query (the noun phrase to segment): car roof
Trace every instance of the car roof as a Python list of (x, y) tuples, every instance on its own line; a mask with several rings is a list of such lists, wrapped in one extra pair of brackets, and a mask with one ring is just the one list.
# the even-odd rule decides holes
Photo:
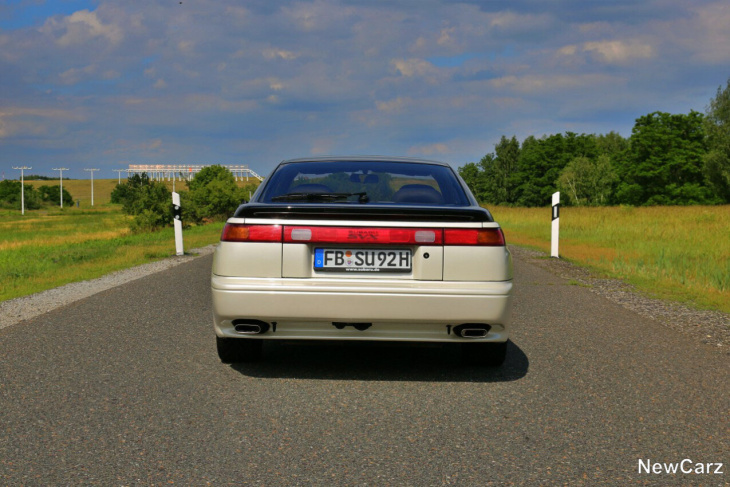
[(308, 162), (384, 162), (407, 163), (415, 163), (437, 165), (449, 167), (451, 166), (449, 164), (444, 162), (417, 158), (382, 156), (316, 156), (318, 157), (313, 157), (290, 159), (282, 161), (281, 164)]

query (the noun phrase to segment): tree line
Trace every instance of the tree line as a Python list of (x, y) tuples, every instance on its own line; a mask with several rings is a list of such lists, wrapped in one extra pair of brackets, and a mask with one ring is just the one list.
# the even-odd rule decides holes
[(529, 136), (520, 144), (515, 137), (502, 136), (493, 153), (487, 154), (477, 163), (467, 163), (458, 170), (481, 203), (531, 207), (547, 205), (554, 191), (560, 191), (562, 204), (583, 206), (616, 205), (678, 205), (730, 203), (730, 78), (725, 88), (720, 87), (704, 113), (692, 111), (688, 114), (651, 113), (636, 119), (631, 136), (626, 138), (615, 132), (604, 134), (578, 134), (570, 132), (540, 137)]
[[(215, 221), (224, 221), (233, 213), (240, 204), (249, 198), (249, 192), (256, 189), (256, 185), (252, 184), (239, 188), (232, 173), (221, 165), (204, 167), (194, 178), (186, 182), (187, 190), (179, 192), (181, 200), (182, 219), (183, 225), (200, 224)], [(111, 202), (123, 205), (121, 211), (134, 217), (131, 224), (131, 229), (136, 232), (153, 231), (163, 227), (172, 225), (174, 216), (170, 191), (164, 182), (152, 180), (147, 173), (133, 175), (124, 183), (117, 185), (111, 194)]]
[[(45, 206), (55, 206), (59, 205), (61, 196), (59, 185), (44, 185), (37, 188), (29, 184), (23, 184), (19, 181), (9, 180), (0, 181), (0, 208), (21, 210), (21, 183), (24, 194), (25, 209), (30, 210), (39, 209)], [(67, 189), (63, 188), (63, 204), (69, 206), (73, 205), (73, 198)]]

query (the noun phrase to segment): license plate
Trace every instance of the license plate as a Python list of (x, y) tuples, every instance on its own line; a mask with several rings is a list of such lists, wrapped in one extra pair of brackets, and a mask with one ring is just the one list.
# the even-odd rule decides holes
[(315, 248), (314, 269), (320, 271), (365, 272), (410, 272), (412, 264), (412, 251), (407, 249), (335, 249)]

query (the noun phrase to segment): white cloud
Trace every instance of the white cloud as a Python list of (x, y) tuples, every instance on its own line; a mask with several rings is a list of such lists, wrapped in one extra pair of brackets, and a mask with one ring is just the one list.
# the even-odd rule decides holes
[(405, 77), (420, 76), (424, 76), (436, 73), (437, 69), (434, 65), (429, 62), (422, 59), (395, 59), (390, 62), (400, 74)]
[(105, 24), (98, 17), (97, 13), (86, 10), (81, 10), (59, 20), (55, 18), (50, 19), (46, 22), (41, 30), (45, 32), (55, 34), (58, 32), (63, 32), (56, 40), (57, 44), (64, 47), (86, 43), (98, 38), (104, 38), (113, 44), (117, 44), (123, 39), (123, 32), (118, 26), (109, 23)]
[(68, 85), (72, 85), (76, 84), (85, 78), (95, 73), (97, 68), (95, 65), (89, 65), (83, 68), (72, 68), (67, 70), (60, 74), (59, 78), (62, 84)]
[(406, 106), (412, 102), (411, 98), (405, 97), (398, 97), (388, 101), (376, 101), (377, 110), (384, 112), (399, 112), (403, 110)]
[(637, 41), (599, 41), (597, 42), (586, 42), (581, 49), (586, 52), (593, 53), (601, 60), (609, 64), (622, 64), (635, 61), (649, 59), (653, 57), (655, 53), (654, 49), (651, 45)]
[(268, 48), (263, 50), (262, 55), (267, 59), (274, 59), (293, 60), (300, 56), (292, 51), (281, 49), (272, 48)]
[(698, 5), (693, 8), (693, 14), (690, 18), (681, 20), (676, 26), (664, 26), (670, 28), (670, 32), (682, 32), (683, 35), (675, 37), (672, 40), (688, 48), (699, 61), (707, 63), (717, 64), (730, 62), (730, 6), (726, 1), (704, 5)]
[(569, 91), (579, 89), (596, 89), (601, 86), (614, 85), (622, 81), (609, 75), (599, 74), (568, 75), (554, 74), (550, 74), (540, 75), (531, 75), (517, 76), (513, 75), (497, 78), (490, 81), (491, 86), (500, 90), (506, 90), (519, 93), (528, 94), (532, 96), (542, 95), (562, 91)]

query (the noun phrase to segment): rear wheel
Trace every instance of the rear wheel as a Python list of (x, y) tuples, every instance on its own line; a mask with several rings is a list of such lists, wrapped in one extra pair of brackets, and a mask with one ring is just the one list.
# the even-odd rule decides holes
[(248, 338), (246, 339), (224, 338), (216, 336), (216, 341), (217, 349), (220, 360), (224, 363), (230, 363), (253, 362), (261, 359), (263, 341), (259, 339)]
[(465, 362), (471, 365), (490, 366), (497, 367), (502, 365), (506, 359), (507, 342), (485, 342), (481, 343), (462, 343), (462, 356)]

